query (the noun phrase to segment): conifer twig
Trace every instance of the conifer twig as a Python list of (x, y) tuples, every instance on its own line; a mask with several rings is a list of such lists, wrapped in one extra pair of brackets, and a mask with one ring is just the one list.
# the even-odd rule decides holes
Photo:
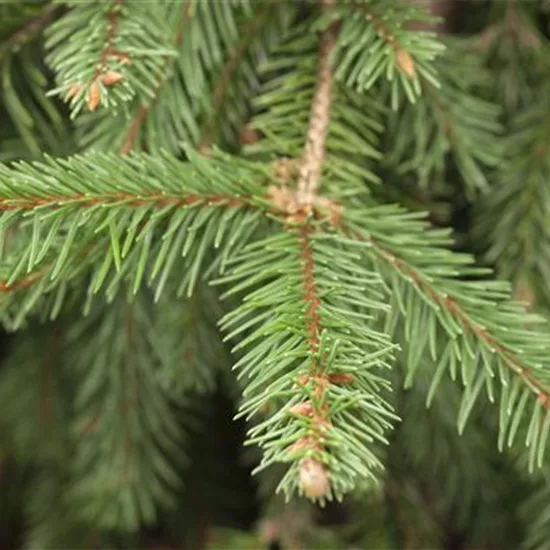
[[(306, 305), (307, 334), (309, 351), (311, 356), (310, 373), (301, 380), (302, 384), (312, 383), (313, 400), (300, 403), (295, 407), (296, 414), (304, 414), (311, 417), (312, 422), (309, 436), (299, 440), (294, 444), (292, 450), (305, 448), (320, 451), (325, 447), (326, 431), (332, 426), (328, 416), (324, 396), (331, 382), (329, 376), (316, 358), (320, 347), (320, 336), (322, 329), (320, 318), (320, 299), (318, 294), (311, 238), (312, 227), (307, 222), (298, 229), (298, 237), (302, 260), (303, 298)], [(319, 186), (330, 118), (333, 82), (333, 75), (330, 63), (330, 54), (335, 44), (336, 34), (334, 25), (323, 32), (320, 40), (318, 81), (312, 104), (306, 142), (299, 170), (298, 187), (296, 197), (298, 203), (313, 205), (316, 200), (316, 192)], [(327, 495), (330, 490), (330, 481), (326, 465), (316, 458), (307, 456), (301, 460), (299, 468), (300, 486), (305, 495), (310, 498), (321, 498)]]
[(365, 13), (366, 19), (374, 25), (380, 37), (391, 46), (395, 54), (396, 62), (399, 70), (410, 78), (414, 77), (415, 69), (415, 65), (414, 60), (405, 48), (397, 41), (395, 36), (380, 17), (372, 10), (370, 6), (360, 0), (355, 0), (356, 7)]

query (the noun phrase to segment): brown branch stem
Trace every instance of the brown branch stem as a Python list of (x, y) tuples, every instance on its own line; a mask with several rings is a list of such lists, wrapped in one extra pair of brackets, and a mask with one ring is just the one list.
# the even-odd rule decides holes
[[(307, 329), (308, 349), (310, 357), (309, 373), (300, 377), (299, 383), (305, 386), (311, 383), (313, 399), (305, 401), (296, 405), (291, 409), (292, 413), (309, 417), (311, 421), (311, 425), (308, 436), (299, 439), (291, 446), (291, 450), (297, 450), (308, 449), (321, 452), (325, 447), (326, 432), (331, 426), (325, 401), (324, 396), (331, 382), (327, 373), (322, 370), (322, 357), (318, 357), (320, 345), (320, 335), (322, 329), (320, 315), (320, 301), (316, 282), (315, 265), (312, 248), (311, 235), (313, 228), (308, 222), (297, 228), (297, 234), (301, 258), (301, 267), (303, 287), (303, 299), (306, 304), (305, 321)], [(312, 498), (325, 496), (330, 489), (330, 483), (326, 465), (317, 459), (306, 457), (301, 460), (299, 469), (300, 477), (300, 484), (306, 496)]]
[(18, 199), (0, 198), (0, 211), (21, 210), (31, 210), (46, 207), (56, 208), (72, 204), (81, 207), (88, 207), (98, 205), (110, 205), (123, 204), (134, 207), (153, 205), (162, 207), (171, 205), (180, 207), (206, 204), (211, 205), (223, 205), (235, 207), (244, 206), (249, 206), (250, 197), (245, 196), (235, 197), (218, 194), (208, 195), (198, 195), (190, 194), (182, 196), (170, 196), (159, 193), (154, 194), (137, 196), (122, 192), (118, 192), (98, 197), (90, 197), (83, 194), (78, 194), (71, 196), (55, 196), (44, 198), (27, 198), (23, 197)]
[[(309, 350), (312, 356), (316, 355), (319, 350), (319, 335), (321, 331), (319, 310), (320, 302), (317, 293), (317, 287), (315, 277), (315, 265), (311, 246), (310, 237), (312, 230), (311, 225), (304, 225), (298, 229), (298, 237), (302, 261), (302, 274), (304, 289), (304, 296), (303, 298), (307, 305), (306, 313)], [(317, 374), (317, 365), (313, 362), (311, 375)]]
[(334, 25), (322, 33), (321, 38), (319, 56), (318, 83), (313, 99), (305, 147), (299, 169), (298, 194), (306, 204), (314, 203), (314, 197), (319, 186), (323, 161), (324, 161), (326, 140), (330, 121), (333, 85), (333, 75), (330, 63), (330, 55), (336, 40), (336, 30)]

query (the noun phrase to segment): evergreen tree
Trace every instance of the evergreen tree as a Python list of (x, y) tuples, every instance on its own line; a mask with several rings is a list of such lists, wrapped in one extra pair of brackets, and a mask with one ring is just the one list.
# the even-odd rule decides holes
[(546, 1), (292, 0), (3, 0), (0, 7), (0, 314), (4, 332), (0, 382), (0, 546), (33, 549), (84, 548), (284, 549), (313, 548), (549, 548), (550, 542), (550, 327), (550, 232), (546, 219), (550, 206), (550, 3)]

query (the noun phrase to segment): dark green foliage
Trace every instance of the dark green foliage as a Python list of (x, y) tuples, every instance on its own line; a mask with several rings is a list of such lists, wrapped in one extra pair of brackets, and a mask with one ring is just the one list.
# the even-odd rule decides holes
[[(19, 528), (7, 545), (30, 548), (201, 548), (322, 548), (521, 547), (542, 550), (550, 537), (548, 443), (550, 428), (548, 185), (550, 180), (549, 15), (545, 2), (454, 3), (456, 36), (433, 16), (439, 5), (395, 0), (343, 0), (308, 2), (240, 0), (5, 2), (0, 9), (0, 320), (10, 336), (0, 368), (0, 474), (15, 472), (0, 506)], [(453, 228), (433, 227), (426, 219), (448, 222), (464, 203), (472, 217), (461, 224), (461, 245), (474, 241), (476, 250), (458, 252)]]

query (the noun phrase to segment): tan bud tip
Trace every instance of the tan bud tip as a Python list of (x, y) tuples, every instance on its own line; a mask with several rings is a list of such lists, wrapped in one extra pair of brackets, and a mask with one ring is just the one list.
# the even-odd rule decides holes
[(298, 415), (309, 416), (313, 414), (313, 405), (309, 402), (303, 402), (295, 405), (290, 408), (289, 411), (292, 414)]
[(412, 57), (405, 49), (399, 48), (396, 53), (396, 62), (399, 70), (405, 74), (410, 78), (414, 78), (415, 69), (415, 65), (414, 61)]
[(125, 65), (130, 66), (132, 65), (132, 61), (128, 55), (122, 53), (118, 55), (118, 57), (121, 63)]
[(100, 104), (101, 94), (100, 86), (98, 82), (94, 81), (91, 85), (89, 90), (87, 107), (91, 111), (95, 111)]
[(336, 385), (344, 385), (352, 383), (355, 381), (355, 375), (348, 373), (336, 373), (332, 374), (329, 374), (328, 378), (330, 383)]
[(316, 442), (309, 438), (305, 437), (297, 440), (291, 445), (287, 448), (288, 453), (293, 454), (298, 453), (307, 449), (311, 449), (316, 448)]
[(305, 496), (311, 499), (320, 498), (326, 496), (330, 489), (329, 476), (325, 465), (319, 461), (313, 458), (306, 457), (300, 462), (299, 469), (299, 484), (302, 491)]
[(123, 80), (123, 75), (115, 71), (110, 70), (101, 76), (101, 81), (106, 87), (110, 87), (115, 85)]
[(72, 98), (76, 96), (82, 89), (82, 87), (83, 87), (81, 83), (75, 83), (70, 86), (67, 95), (68, 98)]
[(297, 165), (296, 161), (292, 159), (288, 158), (281, 158), (273, 163), (273, 174), (275, 178), (279, 180), (283, 183), (285, 183), (296, 173)]

